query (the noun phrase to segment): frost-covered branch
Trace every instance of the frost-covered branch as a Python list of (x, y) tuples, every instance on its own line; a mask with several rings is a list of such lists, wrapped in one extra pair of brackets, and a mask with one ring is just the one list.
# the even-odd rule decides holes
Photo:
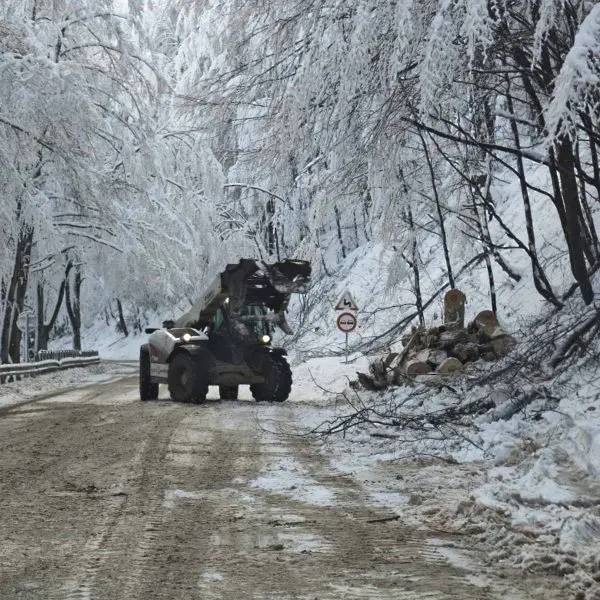
[(236, 187), (241, 188), (256, 190), (266, 194), (279, 200), (284, 203), (286, 203), (286, 200), (280, 196), (274, 193), (259, 186), (254, 185), (250, 184), (240, 183), (228, 183), (223, 186), (226, 188)]

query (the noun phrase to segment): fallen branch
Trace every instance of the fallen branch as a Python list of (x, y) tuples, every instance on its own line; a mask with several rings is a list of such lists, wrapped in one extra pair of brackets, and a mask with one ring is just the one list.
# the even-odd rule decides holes
[(554, 368), (566, 359), (570, 354), (575, 345), (582, 341), (583, 336), (595, 326), (600, 324), (600, 308), (593, 315), (572, 331), (558, 347), (549, 361), (550, 366)]

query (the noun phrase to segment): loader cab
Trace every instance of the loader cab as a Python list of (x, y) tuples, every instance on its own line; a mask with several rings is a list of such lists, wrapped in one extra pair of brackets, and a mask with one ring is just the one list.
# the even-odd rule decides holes
[(270, 322), (268, 319), (269, 312), (266, 307), (259, 305), (246, 305), (241, 312), (241, 318), (244, 319), (244, 323), (248, 328), (251, 339), (256, 340), (261, 340), (265, 336), (272, 337), (272, 327)]
[(218, 361), (229, 362), (236, 362), (231, 341), (231, 336), (229, 332), (228, 322), (224, 307), (220, 307), (215, 313), (210, 323), (207, 328), (207, 332), (210, 348), (212, 353)]
[(269, 345), (272, 335), (272, 325), (268, 318), (268, 309), (260, 305), (248, 305), (243, 307), (239, 314), (231, 314), (227, 302), (216, 311), (208, 328), (208, 334), (213, 351), (219, 360), (234, 360), (238, 349), (252, 346)]
[(225, 316), (223, 308), (219, 308), (216, 312), (208, 328), (210, 333), (222, 332), (225, 325)]
[(227, 304), (225, 304), (216, 311), (208, 328), (209, 333), (227, 335), (236, 335), (244, 340), (250, 342), (256, 340), (260, 340), (264, 335), (272, 336), (273, 327), (269, 319), (269, 312), (267, 308), (259, 305), (250, 305), (244, 306), (239, 314), (235, 315), (231, 314)]

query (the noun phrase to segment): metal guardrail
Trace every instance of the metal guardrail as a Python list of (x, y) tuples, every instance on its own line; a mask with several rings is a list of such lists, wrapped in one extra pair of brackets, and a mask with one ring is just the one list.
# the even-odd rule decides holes
[(100, 362), (100, 359), (97, 351), (88, 351), (80, 352), (69, 350), (63, 350), (59, 351), (39, 351), (36, 362), (27, 363), (5, 364), (0, 364), (0, 384), (19, 380), (23, 377), (32, 377), (41, 374), (61, 370), (68, 368), (86, 366)]
[(94, 350), (88, 351), (64, 350), (41, 350), (36, 353), (35, 362), (50, 360), (61, 360), (65, 358), (80, 358), (97, 357), (99, 352)]

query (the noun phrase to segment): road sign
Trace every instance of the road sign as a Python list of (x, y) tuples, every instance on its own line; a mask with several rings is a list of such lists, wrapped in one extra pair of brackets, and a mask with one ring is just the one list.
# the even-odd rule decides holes
[(336, 304), (335, 309), (338, 310), (349, 311), (347, 310), (354, 311), (358, 311), (359, 309), (357, 305), (349, 291), (345, 290), (340, 298)]
[(355, 330), (357, 326), (357, 319), (355, 315), (348, 312), (344, 312), (339, 315), (337, 319), (337, 326), (342, 332), (347, 334)]

